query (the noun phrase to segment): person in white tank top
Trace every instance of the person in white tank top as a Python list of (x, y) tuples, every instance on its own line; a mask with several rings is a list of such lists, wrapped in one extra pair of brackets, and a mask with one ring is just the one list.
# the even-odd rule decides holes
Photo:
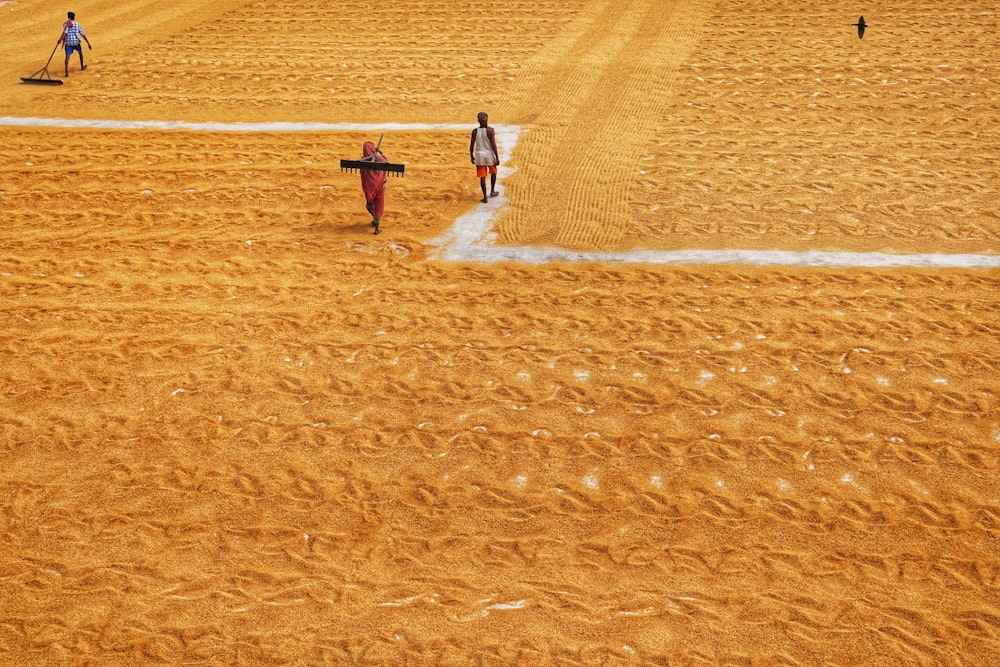
[[(488, 126), (488, 116), (486, 112), (480, 112), (477, 118), (480, 125), (472, 131), (470, 145), (470, 157), (472, 162), (477, 168), (477, 175), (480, 179), (481, 188), (483, 196), (481, 203), (488, 203), (488, 197), (495, 197), (499, 194), (496, 189), (497, 173), (497, 167), (500, 163), (496, 145), (494, 128)], [(486, 174), (490, 174), (491, 186), (488, 196), (486, 185)]]

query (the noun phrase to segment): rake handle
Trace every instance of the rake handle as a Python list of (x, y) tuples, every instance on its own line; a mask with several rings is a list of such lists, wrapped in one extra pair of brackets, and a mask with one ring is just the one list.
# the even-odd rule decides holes
[[(380, 152), (380, 146), (384, 137), (384, 133), (382, 133), (375, 147), (374, 153), (372, 154), (371, 159), (372, 163), (377, 161), (377, 157)], [(362, 161), (367, 161), (368, 158), (362, 158)]]
[(61, 42), (57, 42), (48, 60), (44, 69), (47, 69), (56, 51), (60, 45)]

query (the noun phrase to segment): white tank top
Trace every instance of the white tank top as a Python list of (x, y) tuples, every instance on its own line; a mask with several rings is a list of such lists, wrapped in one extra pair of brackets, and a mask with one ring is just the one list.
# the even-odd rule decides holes
[(488, 166), (495, 165), (496, 161), (491, 143), (490, 142), (486, 128), (481, 127), (477, 129), (475, 145), (475, 164), (478, 166)]

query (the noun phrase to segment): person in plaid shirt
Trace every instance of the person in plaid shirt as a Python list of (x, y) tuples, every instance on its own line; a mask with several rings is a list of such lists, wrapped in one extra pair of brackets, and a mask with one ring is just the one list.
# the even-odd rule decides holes
[(86, 42), (89, 50), (93, 49), (81, 25), (75, 21), (75, 12), (67, 12), (68, 20), (63, 23), (63, 31), (60, 37), (57, 41), (57, 45), (61, 43), (65, 46), (65, 76), (69, 77), (69, 63), (71, 55), (75, 51), (79, 53), (81, 71), (85, 70), (86, 68), (82, 51), (81, 38)]

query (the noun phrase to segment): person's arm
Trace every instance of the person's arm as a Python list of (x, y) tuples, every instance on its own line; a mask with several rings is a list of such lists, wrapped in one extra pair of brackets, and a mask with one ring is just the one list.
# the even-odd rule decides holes
[(469, 153), (470, 151), (470, 159), (472, 163), (475, 163), (475, 157), (474, 150), (475, 152), (476, 135), (478, 128), (472, 130)]
[(488, 137), (495, 157), (496, 165), (499, 165), (500, 163), (498, 152), (495, 139), (495, 132), (493, 128), (488, 128)]
[(88, 50), (92, 50), (92, 46), (84, 32), (81, 29), (81, 35), (86, 43), (87, 43), (88, 49)]
[(66, 35), (65, 26), (60, 36), (57, 41), (57, 45), (61, 44), (64, 42)]

